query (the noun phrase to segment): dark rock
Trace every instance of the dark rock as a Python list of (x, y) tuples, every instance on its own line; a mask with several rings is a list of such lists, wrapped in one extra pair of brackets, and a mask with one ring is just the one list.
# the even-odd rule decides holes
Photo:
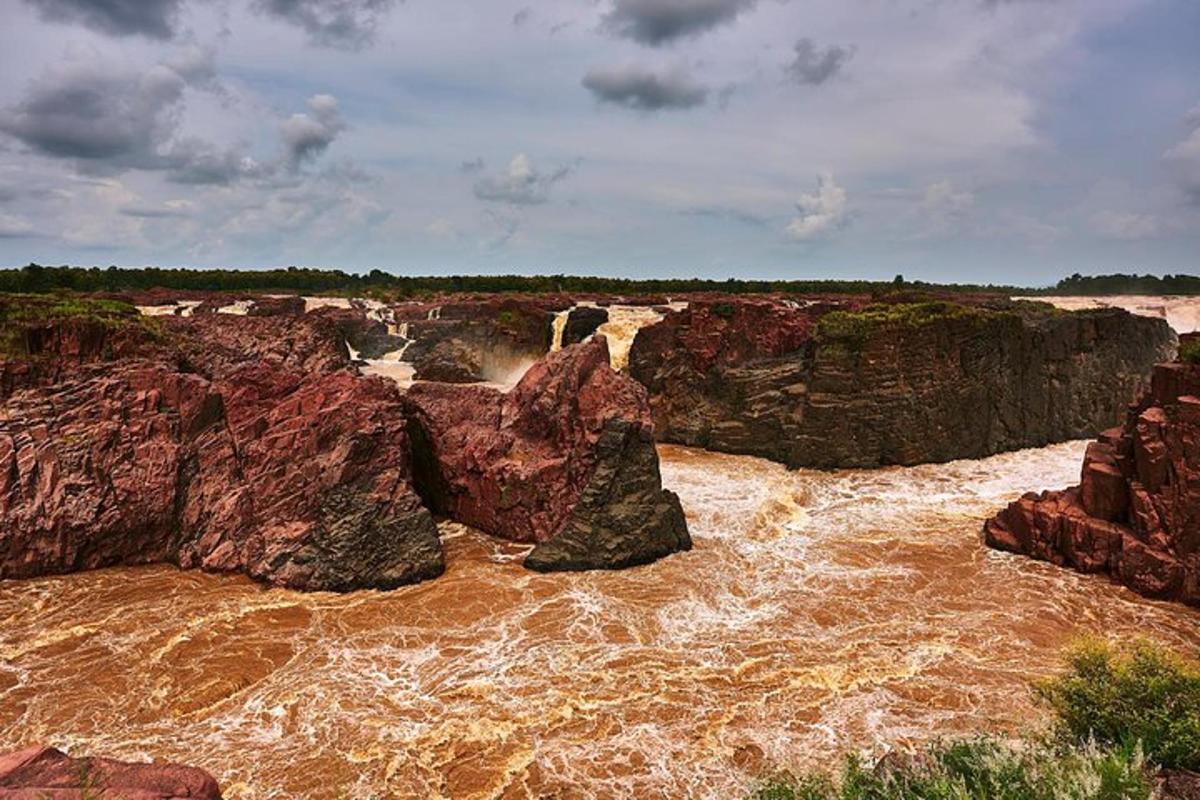
[(562, 347), (578, 343), (590, 336), (602, 325), (608, 321), (609, 317), (607, 309), (588, 306), (579, 306), (570, 310), (563, 330)]
[(426, 381), (439, 381), (453, 383), (471, 383), (484, 380), (479, 351), (456, 339), (447, 339), (439, 342), (432, 348), (418, 355), (414, 362), (416, 379)]
[(1176, 340), (1164, 321), (1139, 317), (1114, 309), (1065, 314), (1040, 304), (995, 303), (974, 305), (941, 302), (861, 308), (862, 299), (810, 302), (732, 298), (697, 302), (638, 332), (631, 351), (629, 372), (649, 389), (658, 440), (769, 458), (794, 467), (868, 467), (974, 458), (1091, 435), (1119, 421), (1124, 408), (1145, 386), (1152, 363), (1170, 355)]

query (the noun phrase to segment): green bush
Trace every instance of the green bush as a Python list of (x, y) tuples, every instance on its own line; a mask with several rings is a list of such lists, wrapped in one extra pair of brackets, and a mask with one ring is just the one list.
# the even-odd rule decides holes
[(1148, 761), (1164, 767), (1200, 770), (1200, 667), (1148, 643), (1139, 643), (1124, 652), (1107, 643), (1087, 642), (1070, 651), (1066, 673), (1036, 684), (1035, 691), (1056, 713), (1062, 734), (1070, 741), (1080, 742), (1093, 739), (1102, 745), (1128, 746), (1140, 741)]
[(1179, 350), (1179, 360), (1184, 363), (1193, 364), (1200, 364), (1200, 336), (1189, 340), (1182, 343)]
[(870, 305), (858, 311), (836, 311), (825, 314), (818, 323), (817, 336), (823, 340), (840, 339), (862, 340), (882, 328), (914, 328), (937, 320), (966, 318), (985, 319), (1000, 313), (986, 308), (945, 301), (929, 301), (914, 303), (887, 303)]
[(1095, 744), (1081, 747), (1057, 746), (1046, 743), (1010, 743), (987, 736), (932, 745), (914, 756), (885, 761), (870, 770), (856, 759), (849, 759), (836, 782), (821, 774), (794, 777), (786, 774), (771, 776), (754, 789), (749, 800), (1150, 800), (1153, 785), (1145, 770), (1140, 750), (1136, 747), (1105, 750)]
[(30, 330), (44, 325), (74, 322), (101, 325), (110, 330), (128, 327), (139, 327), (148, 339), (157, 340), (162, 338), (163, 332), (159, 321), (142, 315), (134, 306), (123, 302), (62, 293), (42, 295), (18, 294), (0, 296), (0, 358), (22, 358), (30, 355), (27, 345), (27, 335)]

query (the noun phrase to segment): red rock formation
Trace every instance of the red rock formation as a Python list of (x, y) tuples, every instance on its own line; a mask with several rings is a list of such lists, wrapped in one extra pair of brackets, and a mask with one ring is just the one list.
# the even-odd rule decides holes
[(661, 488), (645, 393), (638, 384), (610, 369), (606, 341), (600, 336), (587, 343), (567, 348), (534, 365), (508, 394), (480, 386), (455, 387), (442, 384), (415, 384), (406, 395), (413, 423), (418, 488), (434, 510), (499, 537), (540, 544), (525, 563), (538, 569), (573, 569), (626, 566), (645, 562), (691, 546), (677, 497)]
[(140, 764), (127, 763), (105, 758), (72, 758), (58, 750), (47, 747), (32, 747), (0, 755), (0, 797), (4, 800), (156, 800), (221, 800), (221, 793), (215, 778), (201, 769), (168, 763)]
[(1027, 555), (1086, 572), (1104, 572), (1143, 595), (1200, 605), (1200, 366), (1175, 363), (1156, 366), (1150, 392), (1130, 410), (1125, 426), (1107, 431), (1087, 448), (1079, 487), (1026, 495), (984, 524), (985, 539), (991, 547)]

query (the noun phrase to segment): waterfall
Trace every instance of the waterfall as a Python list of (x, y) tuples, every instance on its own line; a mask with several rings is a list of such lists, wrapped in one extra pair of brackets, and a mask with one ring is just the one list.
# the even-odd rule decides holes
[(440, 320), (441, 306), (437, 306), (429, 310), (427, 317), (428, 320)]
[(408, 322), (402, 322), (397, 325), (396, 335), (406, 339), (410, 339), (409, 331), (410, 323)]
[(552, 323), (552, 340), (550, 352), (556, 352), (562, 349), (565, 329), (570, 313), (573, 308), (558, 312), (554, 316)]

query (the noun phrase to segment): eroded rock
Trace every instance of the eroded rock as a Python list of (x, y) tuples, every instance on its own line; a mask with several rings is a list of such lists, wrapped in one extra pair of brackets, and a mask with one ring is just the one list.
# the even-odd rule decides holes
[(221, 791), (216, 781), (209, 773), (197, 768), (168, 763), (130, 763), (98, 757), (73, 758), (54, 748), (36, 746), (0, 755), (0, 798), (7, 800), (221, 800)]

